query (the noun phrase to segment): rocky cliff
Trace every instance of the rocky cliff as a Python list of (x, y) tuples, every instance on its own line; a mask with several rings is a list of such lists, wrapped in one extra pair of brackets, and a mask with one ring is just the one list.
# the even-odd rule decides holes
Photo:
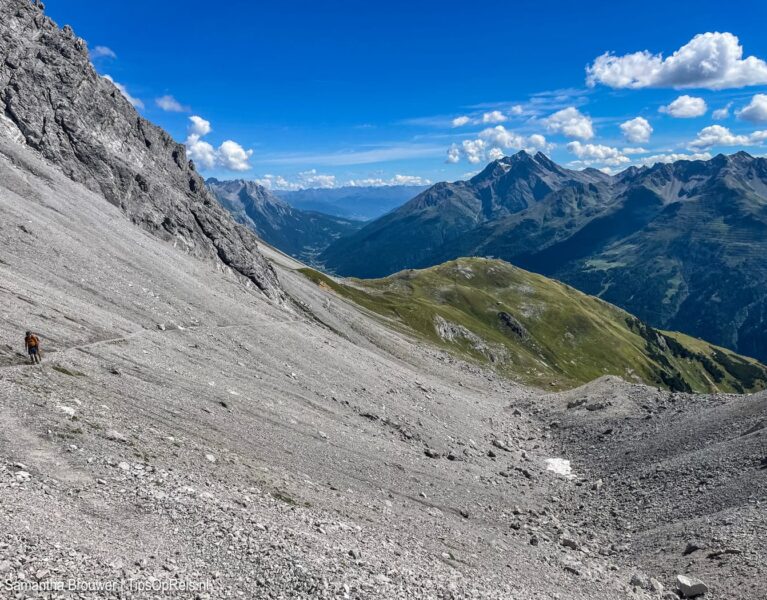
[(86, 43), (67, 26), (60, 28), (43, 13), (43, 4), (20, 0), (4, 0), (0, 5), (0, 112), (3, 123), (2, 131), (28, 145), (57, 166), (70, 178), (97, 192), (122, 210), (138, 226), (196, 256), (217, 260), (241, 275), (272, 299), (280, 300), (283, 296), (276, 275), (259, 251), (256, 236), (246, 228), (236, 223), (211, 195), (186, 154), (184, 146), (175, 142), (165, 131), (142, 118), (112, 82), (96, 73), (90, 62)]

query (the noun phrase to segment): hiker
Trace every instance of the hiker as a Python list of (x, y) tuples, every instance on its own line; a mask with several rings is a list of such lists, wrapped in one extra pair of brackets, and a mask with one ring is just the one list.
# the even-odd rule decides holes
[(27, 330), (25, 338), (25, 343), (26, 349), (29, 355), (32, 364), (40, 364), (40, 343), (38, 337), (31, 332)]

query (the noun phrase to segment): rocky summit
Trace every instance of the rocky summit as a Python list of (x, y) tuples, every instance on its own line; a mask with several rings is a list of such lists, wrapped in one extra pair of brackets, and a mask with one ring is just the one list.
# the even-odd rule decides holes
[[(1, 0), (0, 22), (0, 351), (0, 599), (73, 598), (88, 600), (179, 598), (626, 600), (714, 599), (762, 600), (767, 594), (764, 504), (767, 499), (767, 392), (731, 394), (759, 365), (695, 340), (652, 329), (615, 308), (542, 277), (491, 261), (463, 260), (432, 271), (363, 284), (322, 275), (260, 241), (213, 198), (179, 144), (137, 114), (116, 88), (92, 70), (84, 43), (69, 29), (59, 29), (36, 2)], [(592, 363), (612, 353), (641, 359), (648, 378), (668, 363), (696, 387), (722, 372), (721, 392), (697, 394), (593, 371), (584, 385), (576, 356), (560, 354), (577, 332), (601, 330), (610, 343), (588, 349)], [(481, 334), (509, 340), (504, 352), (551, 377), (572, 374), (566, 386), (535, 387), (481, 359)], [(532, 204), (541, 193), (537, 176), (519, 187), (520, 202)], [(612, 184), (602, 174), (586, 173), (578, 185), (600, 192)], [(473, 292), (471, 277), (505, 283), (490, 294)], [(29, 364), (27, 330), (35, 333), (40, 364)], [(489, 198), (488, 211), (508, 210)], [(547, 329), (546, 311), (560, 316)]]

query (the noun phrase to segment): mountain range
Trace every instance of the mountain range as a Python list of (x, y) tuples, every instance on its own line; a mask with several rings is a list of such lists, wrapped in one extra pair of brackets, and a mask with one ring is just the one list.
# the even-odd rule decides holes
[(494, 161), (470, 180), (436, 184), (396, 210), (331, 245), (318, 259), (331, 271), (345, 276), (380, 277), (408, 268), (423, 268), (462, 256), (498, 257), (523, 268), (561, 280), (624, 308), (654, 326), (682, 331), (764, 360), (767, 356), (764, 319), (767, 303), (767, 162), (741, 151), (730, 156), (719, 155), (707, 161), (682, 161), (630, 168), (614, 176), (592, 169), (577, 171), (561, 167), (541, 153), (533, 155), (523, 151)]
[(236, 221), (251, 228), (260, 238), (284, 252), (309, 264), (313, 264), (318, 254), (340, 237), (351, 234), (362, 226), (362, 222), (312, 211), (296, 209), (256, 182), (243, 180), (220, 181), (210, 177), (205, 183), (224, 208), (232, 214)]
[(384, 186), (343, 186), (335, 188), (310, 188), (298, 190), (275, 190), (273, 193), (287, 202), (296, 209), (318, 212), (340, 217), (364, 221), (375, 219), (401, 206), (406, 202), (425, 190), (429, 186), (397, 185), (388, 185)]

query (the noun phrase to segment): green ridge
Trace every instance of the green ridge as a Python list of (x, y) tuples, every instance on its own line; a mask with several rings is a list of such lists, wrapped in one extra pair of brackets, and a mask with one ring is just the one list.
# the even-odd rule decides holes
[(398, 326), (464, 357), (493, 366), (500, 372), (528, 384), (565, 389), (579, 385), (608, 374), (677, 391), (712, 392), (750, 392), (767, 388), (767, 367), (756, 361), (683, 334), (656, 330), (621, 309), (554, 280), (525, 271), (503, 261), (478, 258), (461, 258), (424, 270), (406, 270), (382, 279), (348, 279), (341, 282), (312, 269), (302, 269), (303, 273), (314, 282), (392, 321)]

